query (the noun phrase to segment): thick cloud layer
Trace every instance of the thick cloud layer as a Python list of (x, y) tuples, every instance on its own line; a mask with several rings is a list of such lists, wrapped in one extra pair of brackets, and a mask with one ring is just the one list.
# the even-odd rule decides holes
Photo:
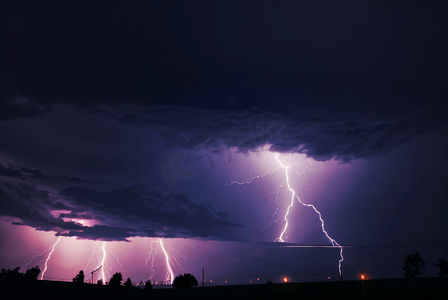
[[(25, 174), (18, 171), (23, 172), (24, 168), (7, 168), (2, 166), (1, 171), (2, 179), (0, 183), (0, 215), (21, 219), (16, 224), (27, 225), (39, 230), (54, 231), (63, 236), (75, 236), (80, 238), (98, 240), (125, 240), (130, 237), (136, 236), (147, 237), (186, 237), (215, 238), (225, 239), (230, 237), (222, 236), (226, 229), (230, 227), (245, 227), (232, 221), (228, 219), (228, 213), (217, 210), (213, 203), (206, 201), (194, 202), (185, 193), (172, 193), (166, 194), (151, 188), (144, 184), (135, 184), (129, 187), (112, 191), (99, 191), (75, 186), (62, 189), (59, 193), (47, 191), (29, 181), (30, 178), (40, 180), (32, 174)], [(86, 220), (94, 220), (96, 224), (85, 225), (81, 223)], [(30, 172), (44, 176), (41, 172), (28, 170)], [(91, 182), (92, 187), (99, 184)], [(70, 179), (71, 184), (77, 180)], [(18, 181), (11, 178), (20, 178)]]
[(160, 164), (172, 154), (198, 150), (214, 153), (233, 147), (245, 153), (269, 146), (271, 151), (301, 153), (317, 161), (336, 160), (344, 162), (381, 156), (423, 134), (444, 133), (448, 125), (448, 83), (447, 3), (338, 3), (265, 1), (256, 5), (251, 2), (178, 1), (158, 2), (136, 1), (132, 3), (61, 1), (1, 1), (0, 7), (0, 158), (7, 157), (15, 164), (0, 164), (1, 214), (21, 219), (22, 223), (43, 230), (54, 230), (60, 234), (92, 239), (123, 240), (131, 236), (201, 237), (228, 239), (226, 229), (239, 229), (241, 225), (208, 201), (214, 196), (212, 188), (204, 192), (204, 201), (188, 198), (203, 186), (183, 186), (184, 191), (161, 185)]
[(118, 121), (138, 126), (152, 128), (158, 131), (158, 135), (165, 145), (172, 148), (194, 149), (200, 146), (217, 148), (224, 144), (230, 147), (236, 147), (241, 151), (255, 151), (266, 144), (271, 145), (271, 150), (277, 152), (303, 153), (312, 158), (319, 161), (329, 160), (333, 158), (347, 163), (353, 159), (371, 157), (378, 154), (384, 153), (411, 140), (413, 136), (426, 132), (430, 132), (447, 125), (446, 118), (439, 112), (432, 111), (414, 112), (408, 115), (396, 115), (392, 118), (380, 117), (365, 119), (361, 116), (342, 116), (337, 114), (330, 116), (323, 112), (316, 111), (310, 116), (303, 112), (291, 114), (282, 114), (270, 112), (263, 109), (243, 110), (209, 110), (197, 108), (166, 107), (162, 108), (137, 108), (133, 107), (124, 112), (110, 109), (97, 111)]
[(6, 121), (21, 118), (31, 118), (54, 111), (56, 105), (62, 103), (84, 108), (88, 112), (109, 117), (117, 121), (142, 127), (156, 127), (159, 136), (168, 147), (192, 148), (222, 142), (244, 151), (252, 150), (265, 143), (272, 144), (275, 151), (296, 151), (318, 160), (338, 159), (345, 162), (386, 152), (408, 141), (416, 134), (447, 126), (448, 109), (443, 100), (447, 98), (448, 64), (444, 13), (448, 10), (446, 4), (430, 5), (419, 3), (403, 5), (392, 3), (373, 4), (357, 3), (290, 3), (266, 2), (255, 7), (248, 3), (238, 3), (238, 9), (229, 3), (179, 2), (175, 4), (135, 1), (127, 5), (108, 3), (82, 4), (73, 2), (32, 4), (2, 2), (2, 75), (0, 119)]

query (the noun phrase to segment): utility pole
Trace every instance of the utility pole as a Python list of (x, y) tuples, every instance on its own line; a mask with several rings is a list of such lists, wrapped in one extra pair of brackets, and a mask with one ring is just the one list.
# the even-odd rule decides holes
[(365, 298), (366, 296), (366, 292), (364, 283), (365, 275), (363, 274), (362, 273), (361, 277), (363, 288)]
[(102, 266), (102, 265), (95, 270), (91, 272), (91, 284), (94, 284), (94, 272), (98, 271)]
[(204, 287), (204, 280), (205, 282), (204, 275), (204, 269), (202, 269), (202, 287)]

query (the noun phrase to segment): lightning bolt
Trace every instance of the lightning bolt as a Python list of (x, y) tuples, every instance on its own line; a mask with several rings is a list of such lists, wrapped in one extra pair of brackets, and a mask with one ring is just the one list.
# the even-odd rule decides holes
[[(47, 269), (47, 264), (51, 256), (51, 255), (54, 251), (55, 247), (59, 242), (61, 240), (61, 236), (59, 236), (59, 237), (55, 243), (50, 247), (51, 249), (51, 250), (46, 260), (45, 261), (44, 268), (42, 272), (41, 278), (40, 279), (42, 280)], [(47, 251), (49, 250), (47, 250), (42, 253), (42, 254)]]
[[(281, 184), (277, 190), (275, 202), (278, 203), (278, 195), (280, 190), (285, 184), (291, 193), (291, 200), (286, 212), (283, 218), (285, 225), (282, 231), (278, 237), (273, 242), (285, 242), (284, 237), (288, 227), (288, 218), (290, 211), (294, 204), (294, 200), (297, 198), (298, 202), (304, 206), (312, 208), (318, 215), (319, 219), (321, 222), (321, 227), (322, 231), (331, 243), (333, 247), (338, 247), (340, 251), (339, 252), (340, 258), (338, 264), (338, 268), (340, 276), (343, 259), (343, 250), (341, 245), (337, 243), (337, 241), (330, 237), (328, 233), (325, 229), (324, 221), (321, 214), (314, 205), (302, 202), (290, 184), (289, 172), (293, 172), (299, 175), (303, 181), (302, 176), (305, 172), (311, 165), (311, 164), (304, 168), (304, 172), (300, 173), (294, 170), (290, 169), (290, 166), (287, 166), (282, 163), (279, 158), (280, 153), (276, 153), (275, 158), (280, 167), (272, 172), (267, 172), (262, 175), (254, 176), (251, 180), (244, 182), (233, 181), (229, 184), (224, 185), (231, 185), (236, 184), (241, 185), (248, 184), (252, 183), (255, 179), (262, 178), (268, 175), (271, 175), (276, 172), (280, 169), (284, 169), (286, 178), (285, 182)], [(280, 218), (269, 223), (263, 230), (274, 223), (278, 222), (282, 218)], [(277, 214), (278, 207), (273, 215)]]
[(296, 197), (295, 192), (290, 186), (289, 181), (289, 171), (288, 173), (289, 165), (288, 167), (284, 166), (278, 158), (279, 156), (278, 152), (275, 157), (278, 163), (279, 163), (282, 169), (283, 167), (285, 171), (286, 181), (287, 186), (291, 193), (292, 193), (291, 202), (287, 209), (286, 213), (284, 217), (285, 222), (285, 226), (279, 237), (274, 241), (277, 241), (284, 242), (283, 237), (283, 236), (285, 233), (288, 226), (288, 218), (289, 212), (291, 208), (294, 204), (294, 198)]
[[(151, 270), (152, 272), (150, 276), (150, 280), (152, 280), (154, 273), (155, 275), (154, 266), (154, 262), (155, 256), (158, 252), (158, 248), (156, 243), (153, 241), (151, 241), (150, 248), (150, 252), (148, 253), (148, 257), (145, 262), (145, 266), (142, 269), (142, 270), (146, 268), (148, 264), (148, 261), (151, 260)], [(155, 245), (154, 247), (152, 246)]]
[(171, 267), (170, 260), (168, 254), (165, 249), (162, 239), (159, 239), (160, 246), (164, 254), (167, 268), (168, 269), (167, 273), (165, 277), (165, 281), (172, 283), (172, 282), (174, 279), (174, 273)]
[(31, 264), (31, 263), (35, 258), (40, 257), (45, 253), (49, 251), (53, 248), (53, 245), (51, 246), (47, 249), (42, 252), (41, 254), (37, 255), (36, 255), (27, 263), (24, 265), (26, 266), (30, 264)]
[(231, 185), (236, 184), (240, 185), (249, 184), (253, 182), (256, 179), (265, 177), (267, 175), (271, 175), (280, 169), (282, 167), (280, 167), (275, 170), (271, 172), (267, 172), (262, 175), (254, 176), (250, 181), (244, 182), (232, 181), (229, 183), (223, 184), (226, 185)]
[(155, 273), (154, 266), (154, 262), (158, 253), (160, 252), (162, 253), (166, 268), (167, 271), (164, 277), (163, 281), (171, 284), (175, 277), (174, 274), (173, 267), (182, 269), (180, 264), (175, 255), (171, 254), (167, 247), (174, 251), (179, 257), (186, 261), (186, 259), (176, 250), (169, 244), (166, 244), (166, 240), (162, 238), (158, 238), (156, 241), (152, 240), (150, 244), (150, 251), (144, 265), (143, 270), (147, 267), (150, 262), (151, 266), (151, 271), (150, 280), (152, 280)]
[[(103, 266), (101, 270), (102, 274), (102, 280), (104, 284), (106, 281), (105, 270), (108, 273), (105, 266), (106, 256), (105, 242), (103, 242), (102, 249), (103, 255), (101, 265)], [(109, 278), (109, 273), (108, 276)]]
[(102, 267), (101, 270), (101, 274), (100, 278), (105, 284), (107, 278), (110, 278), (110, 275), (109, 270), (112, 271), (112, 268), (108, 265), (107, 260), (107, 253), (108, 253), (114, 257), (119, 265), (123, 268), (123, 266), (120, 262), (118, 257), (110, 250), (106, 248), (106, 242), (102, 242), (101, 246), (99, 248), (97, 243), (93, 248), (92, 253), (90, 258), (86, 265), (84, 271), (86, 271), (94, 256), (96, 253), (96, 258), (98, 265)]
[(341, 245), (337, 243), (337, 241), (330, 237), (328, 233), (325, 229), (324, 221), (321, 214), (314, 205), (302, 202), (300, 198), (296, 195), (295, 191), (291, 187), (289, 181), (289, 167), (291, 166), (286, 166), (281, 162), (279, 158), (279, 154), (277, 152), (276, 156), (276, 160), (285, 171), (286, 181), (288, 188), (292, 194), (291, 198), (291, 202), (287, 209), (287, 211), (284, 217), (285, 222), (285, 226), (279, 237), (275, 240), (282, 242), (284, 242), (283, 237), (286, 231), (288, 226), (288, 222), (287, 218), (289, 214), (290, 209), (294, 204), (294, 200), (295, 198), (303, 205), (307, 207), (311, 207), (318, 215), (321, 222), (321, 227), (322, 231), (331, 243), (333, 247), (334, 246), (338, 247), (340, 251), (340, 258), (338, 264), (339, 275), (341, 275), (341, 270), (343, 259), (344, 261), (343, 254), (343, 249)]
[(94, 247), (90, 258), (86, 265), (85, 269), (84, 267), (84, 272), (87, 270), (88, 266), (92, 260), (93, 258), (93, 256), (96, 252), (96, 248), (97, 246), (96, 243)]
[[(181, 266), (177, 259), (174, 255), (171, 255), (171, 260), (174, 261), (175, 265), (176, 265), (181, 269), (182, 269), (182, 273), (183, 271), (183, 270)], [(186, 262), (185, 256), (184, 258), (177, 250), (176, 250), (170, 245), (168, 245), (173, 251), (177, 253), (178, 257), (179, 256)]]
[(118, 258), (114, 253), (109, 250), (107, 250), (117, 261), (118, 265), (119, 264), (122, 268), (123, 266), (120, 262)]

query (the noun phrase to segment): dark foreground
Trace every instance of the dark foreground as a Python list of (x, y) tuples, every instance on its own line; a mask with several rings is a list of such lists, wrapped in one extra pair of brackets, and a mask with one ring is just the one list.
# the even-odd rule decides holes
[(102, 286), (64, 282), (39, 281), (19, 282), (3, 282), (0, 287), (0, 299), (4, 300), (11, 299), (104, 299), (112, 300), (117, 299), (164, 299), (249, 299), (253, 298), (260, 299), (384, 299), (448, 299), (448, 278), (423, 278), (419, 279), (399, 279), (365, 280), (365, 297), (363, 286), (361, 281), (303, 283), (245, 285), (237, 286), (199, 287), (187, 290), (157, 289), (147, 291), (134, 288), (127, 289), (123, 287), (114, 288), (109, 286)]

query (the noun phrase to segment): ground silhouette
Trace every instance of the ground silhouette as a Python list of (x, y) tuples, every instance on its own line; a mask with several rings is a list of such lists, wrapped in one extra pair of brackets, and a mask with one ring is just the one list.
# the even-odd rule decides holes
[(189, 273), (183, 274), (185, 275), (180, 275), (175, 278), (172, 284), (174, 290), (175, 289), (182, 289), (191, 288), (197, 286), (198, 286), (198, 282), (194, 276)]
[(125, 287), (130, 288), (133, 286), (132, 282), (130, 278), (127, 278), (126, 282), (124, 284)]
[(447, 260), (446, 260), (443, 258), (439, 259), (438, 258), (438, 263), (434, 265), (440, 268), (438, 274), (442, 277), (448, 277), (448, 265)]
[(147, 290), (152, 290), (153, 286), (152, 288), (152, 284), (150, 280), (149, 280), (145, 282), (145, 286), (144, 289)]
[(122, 274), (120, 272), (116, 272), (109, 281), (109, 286), (121, 286), (122, 280)]
[(407, 278), (417, 278), (419, 274), (423, 274), (420, 272), (420, 268), (426, 266), (426, 264), (420, 256), (418, 251), (417, 251), (413, 254), (407, 255), (404, 260), (403, 263), (404, 276)]
[(80, 270), (78, 274), (74, 277), (72, 281), (75, 283), (84, 283), (84, 277), (85, 279), (84, 271), (82, 270)]

